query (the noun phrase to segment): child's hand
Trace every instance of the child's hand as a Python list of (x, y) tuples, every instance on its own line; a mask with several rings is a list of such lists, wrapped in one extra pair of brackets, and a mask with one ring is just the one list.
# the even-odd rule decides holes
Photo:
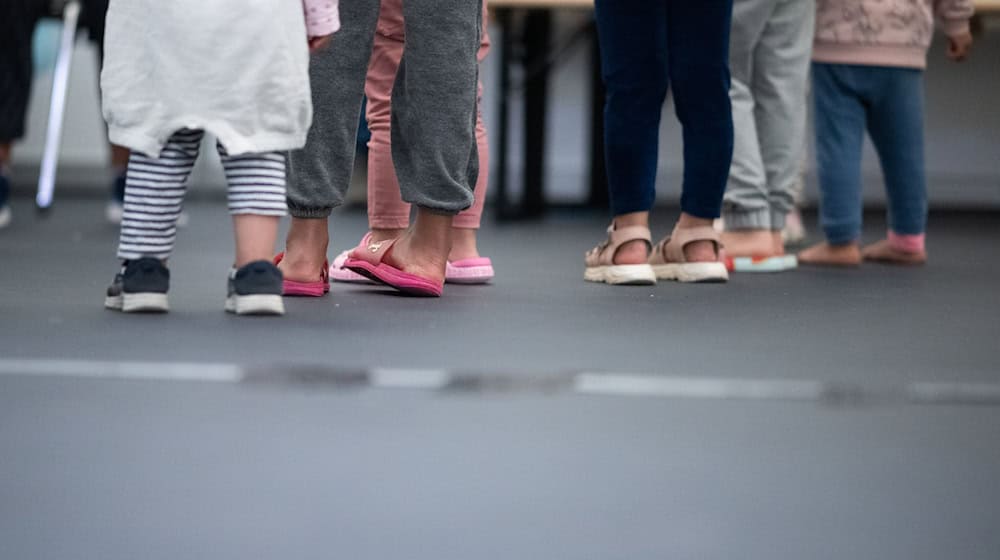
[(326, 36), (314, 37), (309, 37), (308, 39), (309, 49), (312, 54), (326, 47), (331, 41), (332, 35), (324, 35)]
[(967, 31), (959, 35), (953, 36), (949, 38), (949, 44), (947, 50), (947, 55), (952, 61), (961, 62), (967, 58), (973, 42), (973, 38), (970, 32)]

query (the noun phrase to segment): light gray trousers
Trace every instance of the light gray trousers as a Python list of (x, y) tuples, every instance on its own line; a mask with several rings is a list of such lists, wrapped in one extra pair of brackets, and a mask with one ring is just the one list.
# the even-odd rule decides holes
[(730, 66), (732, 75), (731, 98), (735, 133), (734, 154), (722, 214), (728, 230), (759, 229), (780, 230), (784, 228), (786, 217), (793, 207), (797, 180), (806, 144), (807, 91), (815, 22), (816, 0), (735, 0), (730, 45)]
[[(406, 43), (392, 93), (391, 137), (393, 161), (404, 201), (443, 214), (456, 214), (472, 205), (474, 188), (479, 170), (475, 130), (477, 107), (478, 61), (482, 16), (482, 0), (408, 0), (403, 2)], [(353, 167), (364, 86), (380, 8), (380, 0), (352, 0), (340, 3), (342, 29), (334, 35), (329, 47), (313, 55), (309, 66), (315, 117), (304, 148), (289, 154), (287, 198), (290, 215), (300, 218), (324, 218), (343, 202)]]

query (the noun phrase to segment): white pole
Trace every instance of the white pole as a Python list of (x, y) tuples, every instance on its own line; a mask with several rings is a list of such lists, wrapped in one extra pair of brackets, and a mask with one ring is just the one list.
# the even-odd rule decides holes
[(36, 201), (37, 207), (42, 210), (49, 208), (52, 202), (66, 101), (69, 76), (80, 10), (80, 0), (71, 0), (65, 7), (63, 13), (63, 26), (58, 56), (53, 79), (53, 85), (44, 151)]

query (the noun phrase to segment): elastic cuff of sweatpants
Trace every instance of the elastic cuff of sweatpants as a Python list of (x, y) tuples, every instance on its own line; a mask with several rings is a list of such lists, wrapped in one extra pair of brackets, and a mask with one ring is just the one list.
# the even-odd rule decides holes
[(853, 228), (824, 228), (824, 233), (829, 244), (834, 245), (845, 245), (857, 242), (860, 238), (860, 231)]
[(777, 212), (772, 212), (770, 215), (770, 227), (771, 231), (781, 231), (785, 229), (787, 220), (788, 212), (779, 211)]
[(401, 216), (373, 216), (369, 215), (369, 225), (370, 229), (405, 229), (409, 227), (409, 215)]
[(289, 215), (293, 218), (306, 219), (324, 219), (329, 218), (332, 213), (333, 207), (312, 208), (298, 207), (288, 204)]
[(467, 209), (470, 205), (463, 208), (449, 209), (436, 208), (417, 204), (415, 205), (420, 209), (429, 212), (436, 215), (447, 216), (457, 216), (461, 212)]
[(725, 225), (727, 231), (750, 230), (772, 230), (771, 217), (770, 209), (765, 208), (748, 211), (724, 210), (722, 215)]

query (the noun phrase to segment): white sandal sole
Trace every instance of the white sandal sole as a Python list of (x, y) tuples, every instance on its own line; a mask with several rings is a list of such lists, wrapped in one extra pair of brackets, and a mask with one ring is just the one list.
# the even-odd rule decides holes
[(590, 267), (585, 270), (584, 279), (591, 282), (598, 282), (613, 285), (655, 285), (657, 278), (652, 266), (644, 264), (636, 265), (619, 265)]
[(688, 263), (671, 263), (651, 266), (657, 279), (672, 280), (685, 283), (722, 283), (728, 281), (729, 275), (724, 264), (720, 262), (690, 262)]

